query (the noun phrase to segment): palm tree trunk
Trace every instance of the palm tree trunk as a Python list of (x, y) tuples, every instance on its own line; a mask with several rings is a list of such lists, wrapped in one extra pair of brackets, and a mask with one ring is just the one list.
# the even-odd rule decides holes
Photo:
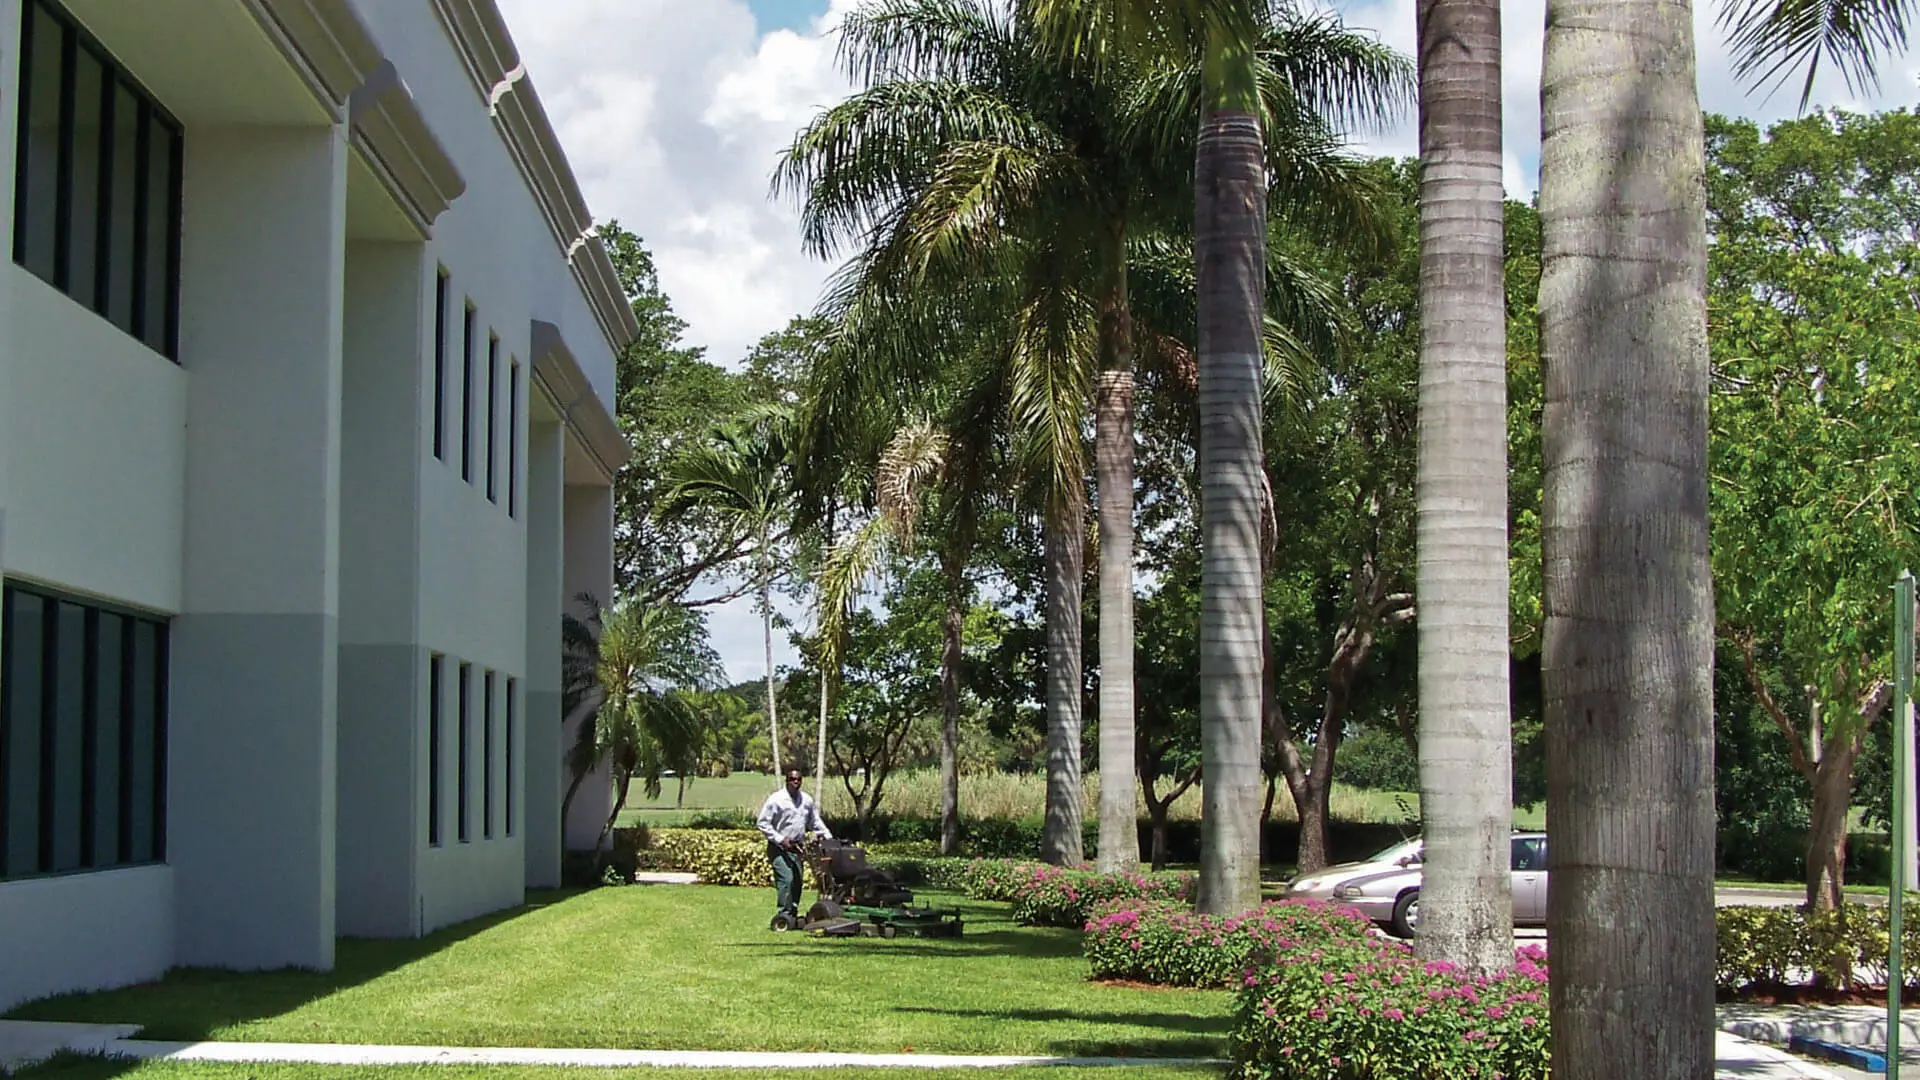
[(771, 576), (768, 557), (765, 551), (766, 532), (763, 528), (760, 535), (759, 601), (762, 611), (765, 672), (765, 702), (770, 731), (773, 772), (776, 777), (783, 775), (776, 703), (772, 643)]
[(1506, 385), (1501, 104), (1500, 0), (1420, 0), (1418, 19), (1421, 114), (1421, 316), (1417, 512), (1418, 677), (1420, 785), (1425, 854), (1418, 953), (1425, 959), (1449, 961), (1479, 975), (1512, 965), (1510, 844), (1511, 808), (1506, 456)]
[(1095, 429), (1099, 543), (1099, 745), (1101, 773), (1097, 870), (1122, 873), (1139, 865), (1138, 817), (1131, 764), (1135, 760), (1133, 570), (1133, 502), (1134, 468), (1132, 337), (1127, 291), (1124, 229), (1114, 230), (1111, 280), (1102, 304), (1100, 330), (1102, 365), (1097, 390)]
[(1054, 865), (1077, 865), (1083, 860), (1081, 762), (1083, 676), (1081, 595), (1084, 570), (1084, 510), (1072, 492), (1055, 496), (1047, 512), (1043, 531), (1047, 573), (1047, 786), (1041, 857)]
[(1247, 44), (1217, 30), (1209, 36), (1207, 64), (1212, 99), (1203, 118), (1196, 158), (1196, 225), (1203, 544), (1201, 636), (1201, 697), (1203, 780), (1202, 857), (1197, 907), (1206, 914), (1236, 914), (1259, 904), (1258, 812), (1262, 667), (1261, 501), (1262, 438), (1261, 383), (1265, 221), (1264, 140), (1254, 108), (1252, 53)]
[(1553, 875), (1547, 919), (1553, 952), (1551, 1024), (1555, 1080), (1691, 1080), (1713, 1074), (1715, 950), (1712, 879), (1715, 850), (1712, 689), (1714, 617), (1708, 539), (1705, 153), (1694, 58), (1695, 27), (1691, 4), (1682, 0), (1548, 0), (1542, 86), (1543, 136), (1539, 203), (1544, 247), (1539, 307), (1546, 398), (1543, 419), (1543, 688)]
[[(815, 793), (823, 800), (825, 789), (824, 781), (827, 750), (827, 732), (829, 701), (829, 675), (823, 658), (828, 654), (838, 655), (837, 651), (828, 648), (829, 643), (822, 639), (822, 661), (819, 674), (820, 680), (818, 710), (818, 725), (816, 749), (816, 774)], [(836, 507), (830, 499), (827, 508), (823, 550), (831, 550), (833, 546)], [(838, 676), (838, 664), (834, 676)]]
[(960, 685), (965, 610), (962, 601), (964, 585), (964, 561), (950, 556), (944, 560), (947, 580), (947, 602), (942, 622), (943, 640), (940, 677), (941, 682), (942, 732), (940, 752), (942, 803), (940, 843), (941, 855), (958, 854), (961, 837), (958, 780)]

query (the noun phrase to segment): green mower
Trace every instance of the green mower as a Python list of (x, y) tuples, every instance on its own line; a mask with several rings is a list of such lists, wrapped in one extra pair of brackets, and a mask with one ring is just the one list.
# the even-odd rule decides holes
[(776, 931), (801, 929), (816, 937), (866, 936), (890, 939), (901, 936), (928, 938), (959, 937), (964, 929), (959, 911), (916, 906), (912, 893), (885, 872), (868, 866), (863, 847), (829, 838), (808, 849), (819, 888), (819, 897), (800, 921), (784, 914), (776, 915), (771, 926)]

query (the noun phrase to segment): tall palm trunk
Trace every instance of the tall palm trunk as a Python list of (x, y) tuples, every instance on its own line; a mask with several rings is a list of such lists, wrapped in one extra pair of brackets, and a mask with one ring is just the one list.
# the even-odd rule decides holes
[(1262, 667), (1261, 494), (1261, 339), (1265, 252), (1264, 143), (1257, 114), (1250, 44), (1217, 27), (1209, 33), (1206, 63), (1211, 98), (1200, 129), (1196, 163), (1196, 227), (1203, 546), (1201, 637), (1201, 703), (1203, 780), (1202, 861), (1197, 905), (1203, 913), (1235, 914), (1259, 903), (1259, 799)]
[[(816, 796), (824, 807), (825, 786), (824, 781), (827, 752), (827, 730), (830, 678), (824, 661), (821, 666), (818, 706), (818, 725), (816, 749)], [(833, 543), (836, 509), (830, 500), (825, 517), (825, 534), (822, 549), (828, 551), (832, 549)], [(822, 659), (829, 654), (839, 656), (837, 650), (829, 647), (829, 643), (822, 639)], [(833, 676), (837, 678), (839, 669), (836, 663)]]
[(961, 837), (958, 781), (960, 685), (965, 609), (965, 560), (950, 549), (943, 561), (943, 570), (947, 583), (947, 602), (942, 622), (943, 644), (941, 663), (942, 733), (940, 753), (942, 802), (940, 845), (941, 855), (958, 854)]
[(1101, 305), (1100, 338), (1101, 369), (1097, 389), (1095, 429), (1099, 540), (1099, 745), (1101, 774), (1097, 868), (1105, 873), (1135, 869), (1140, 859), (1133, 765), (1135, 761), (1133, 541), (1133, 500), (1134, 468), (1132, 334), (1127, 288), (1125, 229), (1115, 228), (1109, 255), (1112, 276)]
[(1076, 865), (1083, 860), (1081, 762), (1083, 673), (1081, 600), (1084, 569), (1084, 510), (1074, 493), (1062, 493), (1051, 498), (1043, 529), (1047, 578), (1047, 785), (1041, 856), (1044, 861), (1058, 865)]
[(1546, 399), (1543, 420), (1544, 697), (1553, 887), (1550, 894), (1552, 1072), (1557, 1080), (1688, 1080), (1713, 1075), (1714, 931), (1713, 609), (1708, 540), (1705, 152), (1694, 59), (1695, 23), (1687, 0), (1548, 0), (1543, 68), (1540, 212), (1544, 247), (1539, 302)]
[(1501, 33), (1499, 0), (1420, 0), (1418, 18), (1421, 125), (1421, 319), (1417, 511), (1419, 761), (1425, 856), (1418, 952), (1427, 959), (1446, 960), (1483, 975), (1510, 966), (1512, 909), (1509, 842), (1511, 818), (1505, 355), (1501, 109)]
[(766, 531), (763, 526), (760, 532), (759, 573), (759, 600), (762, 611), (765, 672), (765, 701), (770, 733), (773, 774), (777, 777), (783, 775), (777, 713), (772, 644), (771, 565), (765, 549)]

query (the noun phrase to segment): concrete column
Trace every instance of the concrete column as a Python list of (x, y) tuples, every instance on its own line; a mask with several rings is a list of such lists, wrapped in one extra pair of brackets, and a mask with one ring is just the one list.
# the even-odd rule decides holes
[[(567, 485), (564, 490), (564, 542), (563, 585), (569, 612), (585, 615), (578, 597), (582, 592), (597, 598), (603, 607), (613, 606), (613, 556), (612, 549), (613, 503), (611, 486)], [(597, 841), (612, 806), (611, 773), (604, 766), (588, 776), (575, 798), (565, 828), (565, 844), (568, 850), (590, 850)], [(577, 729), (571, 726), (565, 730), (565, 745), (571, 746)]]
[(562, 581), (562, 541), (563, 435), (559, 422), (535, 420), (530, 424), (526, 497), (527, 557), (527, 656), (524, 690), (525, 721), (522, 725), (525, 794), (523, 803), (526, 885), (531, 888), (556, 888), (561, 882), (561, 803), (565, 785), (561, 720), (560, 617), (566, 599)]
[(424, 246), (419, 244), (354, 242), (347, 249), (341, 428), (341, 466), (338, 829), (338, 930), (343, 936), (408, 937), (421, 932), (417, 857), (426, 844), (426, 650), (418, 644), (421, 542), (419, 501), (426, 446), (423, 434), (429, 338), (427, 290), (431, 288)]
[(176, 873), (179, 963), (249, 969), (295, 966), (330, 970), (334, 959), (341, 400), (346, 145), (337, 128), (196, 129), (186, 148), (181, 355), (189, 376), (184, 606), (172, 635), (173, 704), (169, 734), (169, 856)]

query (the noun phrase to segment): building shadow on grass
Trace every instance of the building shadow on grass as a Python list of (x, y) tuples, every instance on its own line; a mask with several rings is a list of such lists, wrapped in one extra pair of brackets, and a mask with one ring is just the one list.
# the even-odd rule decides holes
[(1078, 937), (1061, 934), (1039, 934), (1032, 931), (993, 930), (976, 933), (968, 932), (957, 938), (939, 939), (897, 938), (890, 940), (863, 937), (829, 938), (770, 936), (767, 940), (729, 943), (728, 948), (768, 952), (781, 957), (803, 958), (851, 952), (888, 956), (958, 957), (992, 955), (1039, 959), (1079, 958), (1083, 953)]
[(1176, 1058), (1198, 1058), (1225, 1057), (1228, 1037), (1234, 1020), (1230, 1016), (1197, 1016), (1174, 1013), (1093, 1009), (1015, 1009), (998, 1011), (897, 1005), (892, 1011), (957, 1017), (987, 1022), (1003, 1022), (1121, 1026), (1152, 1029), (1157, 1033), (1130, 1038), (1108, 1038), (1094, 1037), (1057, 1039), (1047, 1043), (1048, 1054), (1082, 1057), (1109, 1056)]
[[(524, 904), (445, 927), (419, 939), (338, 939), (333, 970), (289, 969), (249, 973), (209, 968), (176, 968), (157, 981), (109, 991), (62, 995), (22, 1005), (3, 1015), (5, 1019), (141, 1025), (137, 1039), (168, 1041), (203, 1041), (221, 1030), (290, 1013), (309, 1004), (366, 983), (500, 926), (531, 916), (581, 894), (582, 890), (530, 891)], [(324, 1032), (315, 1032), (315, 1041), (326, 1041)], [(70, 1075), (94, 1077), (84, 1070)], [(65, 1078), (68, 1072), (48, 1073)]]

